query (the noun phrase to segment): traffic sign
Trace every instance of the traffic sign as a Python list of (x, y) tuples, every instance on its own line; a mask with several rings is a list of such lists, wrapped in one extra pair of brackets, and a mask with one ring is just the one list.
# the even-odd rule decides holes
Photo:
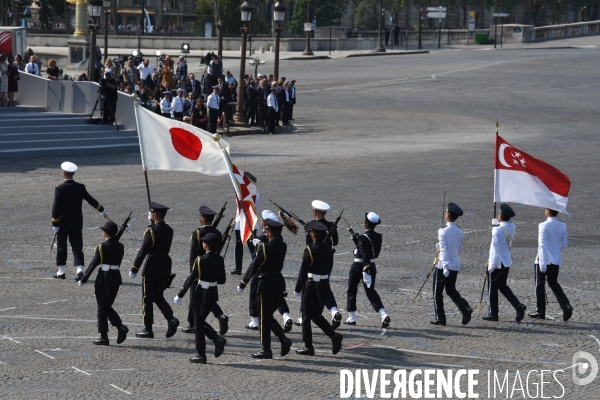
[(493, 13), (493, 17), (508, 17), (511, 15), (508, 13)]
[(445, 12), (447, 11), (446, 7), (429, 7), (428, 6), (427, 11), (432, 12)]
[(446, 12), (428, 12), (428, 18), (446, 18)]
[(309, 32), (313, 30), (313, 24), (310, 22), (306, 23), (304, 23), (304, 31)]

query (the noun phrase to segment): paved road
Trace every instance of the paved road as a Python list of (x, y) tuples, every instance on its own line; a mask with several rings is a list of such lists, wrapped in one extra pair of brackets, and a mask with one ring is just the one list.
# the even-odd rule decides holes
[[(274, 136), (250, 135), (229, 138), (235, 163), (257, 176), (264, 208), (269, 197), (308, 219), (311, 199), (319, 198), (331, 204), (333, 215), (344, 209), (349, 220), (358, 227), (366, 210), (381, 214), (384, 247), (378, 263), (378, 288), (393, 322), (385, 332), (360, 288), (358, 325), (354, 330), (343, 327), (344, 349), (334, 357), (324, 334), (315, 333), (317, 356), (307, 359), (295, 355), (268, 361), (255, 361), (248, 356), (260, 346), (257, 332), (247, 332), (247, 296), (236, 293), (237, 279), (230, 279), (220, 290), (221, 304), (231, 318), (226, 354), (203, 367), (187, 363), (194, 350), (193, 337), (178, 332), (172, 339), (163, 339), (166, 322), (157, 316), (156, 340), (138, 340), (131, 335), (121, 346), (114, 344), (116, 332), (109, 332), (114, 345), (98, 349), (90, 341), (96, 336), (95, 307), (92, 284), (79, 288), (72, 279), (58, 282), (49, 276), (56, 270), (48, 253), (51, 239), (50, 212), (54, 185), (60, 183), (60, 157), (0, 162), (0, 204), (2, 255), (0, 261), (0, 392), (2, 399), (91, 398), (314, 398), (339, 396), (339, 370), (346, 369), (480, 368), (480, 395), (485, 398), (487, 370), (510, 371), (511, 387), (517, 371), (564, 369), (558, 376), (568, 399), (597, 399), (597, 384), (574, 386), (570, 368), (574, 352), (584, 350), (598, 358), (598, 311), (600, 300), (596, 261), (600, 255), (597, 215), (600, 192), (597, 101), (600, 52), (590, 49), (476, 51), (456, 50), (409, 56), (286, 62), (282, 74), (299, 81), (294, 133)], [(446, 298), (448, 317), (447, 327), (432, 327), (431, 283), (414, 306), (411, 302), (434, 258), (435, 230), (439, 225), (443, 192), (466, 211), (459, 223), (466, 233), (457, 288), (473, 307), (477, 307), (489, 243), (492, 212), (494, 123), (500, 119), (500, 134), (515, 146), (560, 168), (572, 182), (567, 222), (571, 238), (559, 279), (576, 311), (570, 323), (561, 323), (561, 311), (550, 292), (549, 320), (514, 323), (514, 311), (504, 299), (500, 304), (500, 323), (485, 323), (476, 312), (470, 325), (461, 327), (459, 311)], [(118, 221), (133, 210), (132, 233), (124, 237), (126, 266), (135, 256), (145, 224), (146, 196), (138, 153), (113, 156), (72, 157), (80, 167), (77, 177)], [(177, 285), (184, 279), (190, 233), (196, 228), (197, 207), (204, 203), (216, 208), (233, 197), (229, 180), (188, 173), (150, 171), (149, 176), (152, 198), (171, 207), (167, 220), (176, 229), (172, 253)], [(510, 282), (514, 292), (530, 311), (534, 307), (533, 264), (537, 224), (543, 220), (543, 209), (515, 205), (517, 231)], [(141, 282), (127, 279), (115, 304), (132, 333), (141, 326)], [(345, 309), (345, 287), (352, 248), (350, 239), (342, 234), (332, 281), (340, 309)], [(89, 261), (93, 246), (101, 241), (99, 214), (85, 206), (84, 248)], [(290, 290), (297, 274), (303, 238), (287, 234), (289, 253), (284, 272)], [(546, 386), (544, 396), (561, 396), (561, 387), (555, 382)], [(296, 348), (302, 344), (297, 327), (289, 334)], [(299, 316), (299, 303), (290, 298), (293, 317)], [(174, 306), (181, 320), (185, 320), (186, 307)], [(233, 263), (231, 250), (225, 259), (228, 269)], [(166, 294), (172, 298), (177, 291), (169, 289)], [(74, 278), (72, 266), (67, 277)]]

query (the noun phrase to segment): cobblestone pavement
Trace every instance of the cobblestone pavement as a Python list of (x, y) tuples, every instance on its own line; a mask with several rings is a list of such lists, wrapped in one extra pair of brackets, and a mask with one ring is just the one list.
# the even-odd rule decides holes
[[(510, 371), (511, 388), (518, 370), (525, 386), (525, 374), (532, 370), (555, 370), (568, 399), (597, 399), (598, 385), (576, 386), (571, 376), (572, 357), (576, 351), (586, 351), (598, 358), (600, 288), (596, 265), (599, 257), (598, 206), (600, 197), (598, 129), (600, 118), (597, 111), (600, 53), (593, 48), (491, 52), (452, 51), (410, 56), (286, 63), (285, 75), (299, 80), (294, 132), (275, 136), (243, 135), (228, 138), (235, 163), (256, 175), (263, 202), (258, 209), (270, 208), (268, 197), (308, 220), (311, 200), (322, 199), (332, 205), (331, 219), (344, 208), (344, 214), (357, 229), (366, 210), (380, 214), (384, 246), (378, 262), (377, 288), (392, 319), (391, 327), (382, 332), (379, 318), (359, 289), (359, 322), (353, 330), (343, 326), (344, 348), (337, 356), (331, 355), (329, 339), (315, 329), (316, 357), (290, 356), (263, 361), (252, 360), (250, 353), (260, 348), (258, 331), (247, 331), (247, 294), (237, 294), (235, 277), (220, 288), (220, 303), (230, 318), (227, 350), (218, 360), (209, 354), (208, 365), (191, 365), (186, 358), (194, 353), (193, 336), (180, 333), (165, 340), (166, 322), (157, 315), (154, 340), (135, 339), (133, 333), (141, 327), (141, 284), (125, 276), (139, 246), (146, 223), (147, 202), (139, 154), (70, 157), (81, 168), (76, 177), (105, 206), (114, 220), (120, 221), (132, 210), (131, 233), (125, 233), (124, 283), (114, 306), (131, 330), (125, 343), (116, 346), (116, 331), (110, 330), (111, 347), (95, 347), (91, 340), (96, 337), (95, 302), (92, 283), (80, 288), (74, 283), (75, 269), (69, 265), (66, 282), (53, 280), (54, 259), (48, 255), (52, 234), (49, 221), (54, 186), (60, 182), (60, 157), (0, 162), (0, 206), (2, 255), (0, 259), (0, 395), (1, 399), (141, 398), (267, 398), (290, 399), (335, 398), (340, 395), (340, 369), (479, 369), (479, 396), (487, 397), (487, 371)], [(492, 213), (494, 124), (498, 118), (501, 124), (500, 134), (513, 145), (560, 168), (572, 181), (567, 222), (570, 238), (559, 280), (575, 309), (572, 320), (563, 324), (561, 310), (550, 292), (548, 320), (514, 322), (514, 309), (501, 297), (499, 323), (482, 322), (487, 302), (467, 327), (460, 324), (460, 313), (447, 297), (448, 327), (433, 327), (428, 323), (433, 314), (430, 281), (418, 301), (411, 303), (434, 258), (435, 230), (440, 224), (443, 191), (466, 211), (459, 223), (466, 234), (457, 289), (477, 309), (490, 239)], [(231, 183), (224, 177), (208, 177), (192, 173), (149, 171), (151, 198), (171, 207), (166, 221), (176, 230), (171, 254), (178, 286), (186, 276), (189, 236), (197, 225), (197, 207), (205, 203), (216, 209), (226, 200), (233, 204)], [(533, 275), (537, 226), (543, 219), (543, 210), (515, 204), (517, 231), (509, 283), (520, 301), (534, 310)], [(353, 248), (343, 229), (331, 284), (344, 317), (346, 284)], [(303, 237), (285, 233), (289, 251), (284, 271), (290, 294), (299, 268)], [(94, 245), (101, 241), (99, 214), (84, 204), (84, 248), (88, 262)], [(561, 396), (561, 387), (547, 375), (544, 396)], [(296, 326), (289, 335), (296, 348), (301, 346), (300, 330)], [(299, 301), (289, 298), (293, 318), (299, 316)], [(184, 322), (187, 308), (173, 305), (176, 315)], [(540, 381), (539, 376), (528, 381), (531, 397)], [(233, 264), (231, 248), (225, 258), (228, 270)], [(165, 292), (170, 300), (177, 293), (174, 287)], [(225, 220), (234, 215), (230, 205)]]

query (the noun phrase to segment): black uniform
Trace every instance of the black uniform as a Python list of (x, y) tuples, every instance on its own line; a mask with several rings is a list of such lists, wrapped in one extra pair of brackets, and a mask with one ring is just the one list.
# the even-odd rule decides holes
[(173, 229), (163, 221), (159, 221), (151, 228), (144, 233), (143, 238), (142, 245), (134, 261), (131, 272), (137, 273), (145, 259), (146, 260), (142, 271), (143, 299), (143, 322), (148, 331), (152, 331), (152, 326), (154, 322), (153, 313), (153, 303), (155, 303), (167, 320), (170, 321), (174, 318), (172, 309), (164, 297), (164, 290), (167, 288), (169, 275), (171, 274), (172, 261), (169, 254), (173, 236)]
[[(111, 77), (106, 80), (107, 84), (105, 88), (105, 96), (103, 108), (103, 124), (110, 124), (115, 122), (116, 109), (118, 98), (118, 94), (117, 83), (115, 79)], [(113, 88), (109, 87), (108, 84), (112, 85)]]
[(287, 250), (287, 245), (280, 236), (267, 242), (260, 243), (257, 248), (257, 253), (251, 264), (247, 270), (239, 286), (243, 289), (252, 277), (256, 281), (259, 310), (260, 332), (261, 343), (264, 351), (271, 352), (271, 330), (279, 339), (283, 343), (286, 338), (282, 328), (273, 316), (274, 311), (278, 308), (283, 298), (283, 294), (285, 291), (285, 280), (281, 272), (282, 271)]
[(192, 288), (191, 296), (193, 304), (195, 339), (196, 348), (199, 355), (205, 355), (206, 344), (205, 341), (205, 336), (214, 341), (218, 340), (219, 336), (213, 328), (205, 321), (210, 309), (218, 300), (218, 290), (216, 285), (206, 288), (202, 288), (202, 282), (211, 283), (224, 284), (226, 280), (224, 261), (223, 257), (211, 251), (197, 258), (192, 268), (191, 274), (189, 275), (177, 296), (183, 298), (187, 291)]
[(375, 289), (376, 275), (376, 266), (374, 261), (378, 256), (380, 252), (382, 243), (382, 235), (371, 229), (358, 236), (356, 243), (356, 248), (354, 252), (355, 260), (350, 268), (347, 295), (347, 311), (357, 311), (356, 300), (358, 285), (363, 278), (363, 271), (368, 272), (371, 277), (371, 285), (370, 289), (363, 281), (363, 284), (367, 297), (375, 311), (379, 311), (383, 306), (380, 297)]
[[(332, 307), (337, 307), (337, 303), (330, 287), (329, 278), (321, 283), (321, 288), (322, 292), (326, 295), (325, 301), (325, 305), (330, 311)], [(338, 245), (338, 238), (339, 240), (337, 229), (333, 231), (333, 232), (329, 243), (334, 253), (333, 247)], [(327, 234), (332, 228), (333, 230), (334, 223), (327, 220), (323, 218), (316, 219), (327, 227)], [(312, 239), (309, 233), (307, 231), (306, 238), (306, 244), (308, 245), (312, 244)], [(326, 273), (331, 276), (332, 269)], [(333, 268), (333, 262), (330, 267)]]
[[(191, 242), (190, 249), (189, 262), (190, 274), (197, 257), (203, 257), (206, 253), (200, 241), (206, 234), (213, 233), (217, 235), (220, 241), (222, 239), (222, 235), (219, 230), (211, 225), (205, 225), (200, 228), (195, 230), (192, 234), (190, 241)], [(190, 327), (194, 327), (193, 297), (190, 295), (190, 301), (188, 315), (187, 319)], [(215, 318), (220, 318), (224, 313), (216, 301), (210, 310), (213, 314)], [(196, 288), (196, 281), (193, 281), (191, 291), (194, 292)]]
[[(122, 321), (118, 314), (112, 307), (118, 293), (122, 280), (119, 269), (111, 269), (103, 272), (100, 266), (94, 285), (96, 299), (98, 307), (97, 315), (98, 321), (98, 332), (105, 335), (108, 331), (108, 319), (112, 326), (119, 327), (122, 325)], [(96, 246), (92, 260), (86, 270), (81, 280), (85, 284), (96, 267), (103, 265), (120, 266), (124, 253), (124, 246), (116, 239), (111, 238)]]
[(69, 240), (73, 254), (75, 266), (84, 265), (84, 261), (82, 233), (83, 226), (82, 201), (85, 200), (93, 207), (101, 213), (105, 209), (86, 191), (86, 186), (71, 179), (67, 179), (61, 184), (56, 186), (55, 191), (54, 202), (52, 210), (52, 225), (56, 227), (60, 227), (57, 237), (57, 251), (56, 266), (62, 266), (66, 265), (67, 257), (67, 237)]
[(306, 247), (303, 253), (303, 258), (296, 285), (295, 292), (302, 292), (301, 302), (302, 322), (302, 339), (307, 349), (313, 349), (311, 322), (312, 320), (325, 334), (331, 338), (335, 335), (335, 330), (322, 315), (323, 308), (327, 293), (327, 290), (322, 290), (323, 286), (323, 282), (316, 282), (309, 278), (308, 274), (328, 275), (332, 268), (333, 264), (333, 251), (331, 247), (320, 242), (315, 242)]

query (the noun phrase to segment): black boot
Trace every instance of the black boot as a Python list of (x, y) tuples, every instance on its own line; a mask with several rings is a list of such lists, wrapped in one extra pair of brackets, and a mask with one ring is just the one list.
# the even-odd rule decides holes
[(563, 321), (566, 322), (571, 318), (573, 311), (573, 309), (571, 305), (567, 304), (563, 309)]
[(522, 304), (520, 304), (516, 309), (516, 322), (518, 322), (522, 321), (525, 315), (526, 306)]
[(109, 346), (109, 340), (107, 334), (108, 333), (102, 333), (100, 338), (92, 340), (95, 345)]
[(331, 339), (332, 339), (332, 354), (336, 355), (341, 349), (342, 345), (343, 335), (338, 333), (334, 333), (334, 334)]
[(143, 338), (154, 338), (154, 334), (151, 328), (145, 327), (143, 331), (139, 332), (136, 333), (136, 337)]
[(300, 349), (296, 349), (296, 354), (301, 355), (315, 356), (314, 355), (314, 348), (312, 347), (307, 347)]
[(117, 340), (117, 344), (120, 344), (126, 340), (127, 334), (129, 331), (128, 327), (124, 325), (122, 325), (117, 328), (118, 332)]
[(283, 332), (286, 333), (287, 333), (292, 330), (293, 324), (293, 320), (291, 318), (286, 321), (284, 326), (283, 328)]
[(463, 317), (462, 320), (462, 325), (466, 325), (470, 322), (471, 318), (471, 315), (473, 310), (469, 307), (465, 308), (467, 309), (462, 310)]
[(431, 322), (429, 323), (436, 325), (440, 325), (445, 326), (446, 324), (446, 320), (434, 319), (433, 319), (429, 321)]
[(269, 351), (263, 349), (263, 350), (260, 351), (256, 353), (253, 353), (251, 354), (252, 358), (263, 359), (272, 359), (272, 353), (269, 349)]
[(168, 323), (168, 328), (166, 334), (166, 338), (170, 338), (171, 337), (176, 333), (178, 325), (179, 325), (179, 320), (176, 318), (172, 318)]
[(229, 319), (228, 316), (223, 314), (219, 317), (219, 321), (220, 331), (219, 331), (221, 335), (225, 335), (227, 333), (228, 329), (228, 323)]
[(195, 363), (206, 364), (207, 362), (207, 360), (206, 355), (202, 354), (204, 355), (196, 355), (189, 358), (189, 360), (191, 363)]
[(191, 326), (185, 327), (181, 329), (182, 333), (195, 333), (195, 329), (194, 327), (190, 325)]
[(285, 336), (281, 342), (281, 349), (280, 356), (282, 357), (288, 354), (290, 350), (292, 345), (292, 341), (286, 337)]
[(487, 316), (483, 316), (482, 319), (486, 321), (498, 321), (498, 316), (486, 315)]
[(342, 315), (338, 312), (336, 312), (332, 319), (331, 326), (332, 324), (333, 329), (337, 329), (341, 325)]
[(535, 311), (536, 312), (532, 312), (528, 313), (528, 316), (534, 319), (540, 319), (544, 320), (545, 318), (545, 314)]
[(227, 342), (225, 338), (221, 336), (220, 336), (214, 341), (215, 349), (215, 358), (219, 357), (223, 354), (226, 342)]

